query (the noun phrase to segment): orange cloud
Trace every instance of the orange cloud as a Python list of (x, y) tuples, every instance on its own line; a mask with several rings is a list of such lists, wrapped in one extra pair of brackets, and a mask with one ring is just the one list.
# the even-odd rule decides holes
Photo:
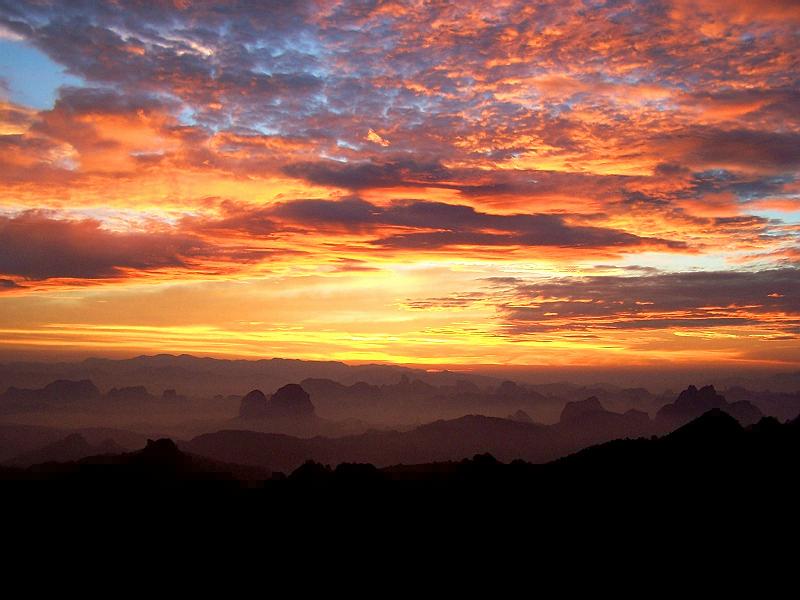
[[(439, 362), (443, 353), (455, 362), (600, 361), (627, 359), (730, 361), (797, 356), (797, 317), (790, 290), (763, 274), (794, 276), (797, 265), (800, 158), (800, 86), (796, 32), (800, 11), (793, 0), (589, 3), (574, 0), (437, 3), (280, 3), (266, 12), (255, 6), (187, 2), (131, 5), (123, 17), (104, 4), (42, 2), (0, 11), (4, 39), (40, 50), (75, 78), (72, 87), (54, 88), (51, 108), (26, 107), (13, 72), (0, 83), (0, 291), (6, 344), (192, 350), (205, 347), (227, 354), (283, 353), (309, 357)], [(236, 322), (241, 311), (248, 322), (277, 323), (258, 332)], [(731, 299), (718, 298), (714, 283), (729, 291)], [(533, 283), (547, 280), (550, 287), (533, 293)], [(515, 281), (500, 289), (487, 281)], [(692, 285), (715, 300), (698, 298)], [(210, 307), (184, 310), (188, 302)]]

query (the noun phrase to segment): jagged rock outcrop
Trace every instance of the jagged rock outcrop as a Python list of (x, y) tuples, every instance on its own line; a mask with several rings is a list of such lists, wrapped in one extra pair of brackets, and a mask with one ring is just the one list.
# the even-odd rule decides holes
[(276, 418), (302, 418), (314, 415), (315, 410), (308, 393), (298, 384), (287, 384), (279, 389), (272, 396), (269, 403), (269, 410)]
[(696, 444), (708, 447), (718, 443), (722, 440), (741, 435), (744, 431), (740, 423), (736, 419), (720, 408), (713, 408), (669, 434), (664, 439), (674, 442), (678, 440), (686, 444)]
[(45, 396), (50, 400), (70, 402), (82, 400), (94, 400), (99, 398), (101, 394), (99, 390), (92, 381), (88, 380), (73, 381), (67, 380), (57, 380), (45, 386), (43, 390)]
[(565, 439), (570, 439), (576, 448), (604, 442), (617, 438), (638, 437), (651, 435), (653, 426), (648, 414), (641, 411), (630, 410), (623, 414), (607, 410), (595, 395), (582, 400), (569, 402), (563, 408), (559, 423), (553, 426)]
[(24, 389), (13, 387), (9, 387), (6, 392), (0, 395), (0, 411), (12, 412), (17, 410), (22, 411), (42, 409), (55, 406), (63, 407), (81, 402), (95, 402), (101, 398), (101, 393), (92, 381), (88, 380), (73, 381), (69, 380), (56, 380), (39, 389)]
[(533, 423), (534, 421), (528, 413), (520, 409), (508, 417), (511, 420), (519, 422), (528, 423)]
[(756, 423), (765, 416), (763, 412), (755, 405), (748, 401), (736, 401), (738, 402), (729, 403), (725, 410), (732, 416), (745, 426)]
[(259, 390), (253, 390), (242, 398), (239, 416), (246, 419), (306, 419), (315, 416), (315, 409), (308, 393), (299, 384), (287, 384), (276, 391), (269, 399)]
[(7, 462), (17, 466), (24, 466), (52, 462), (62, 462), (78, 460), (87, 457), (124, 452), (124, 449), (112, 440), (108, 439), (97, 445), (93, 445), (82, 435), (78, 433), (73, 433), (60, 440), (32, 451), (21, 454)]
[(138, 458), (145, 460), (156, 460), (166, 464), (167, 463), (176, 461), (185, 457), (173, 440), (166, 438), (161, 438), (156, 440), (148, 439), (145, 448), (138, 452)]
[(753, 424), (759, 421), (764, 414), (757, 407), (748, 401), (741, 401), (730, 403), (710, 385), (700, 388), (690, 385), (687, 389), (681, 392), (674, 402), (661, 408), (656, 415), (656, 423), (665, 428), (674, 428), (694, 420), (708, 412), (716, 409), (725, 412), (745, 426)]
[(561, 414), (560, 422), (566, 422), (578, 419), (594, 413), (603, 413), (607, 412), (596, 396), (592, 396), (584, 400), (578, 401), (567, 402)]
[(266, 396), (259, 390), (253, 390), (242, 398), (240, 406), (239, 416), (246, 419), (257, 418), (265, 418), (268, 414), (268, 402)]
[(631, 427), (649, 428), (652, 422), (648, 413), (646, 412), (634, 409), (631, 409), (623, 413), (623, 417)]

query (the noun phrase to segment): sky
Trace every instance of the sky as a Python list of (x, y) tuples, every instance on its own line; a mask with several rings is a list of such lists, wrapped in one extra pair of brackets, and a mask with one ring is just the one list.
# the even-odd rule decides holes
[(1, 356), (124, 355), (163, 352), (247, 358), (282, 357), (440, 365), (663, 365), (798, 368), (800, 361), (800, 6), (797, 0), (716, 0), (386, 1), (0, 1), (0, 352)]

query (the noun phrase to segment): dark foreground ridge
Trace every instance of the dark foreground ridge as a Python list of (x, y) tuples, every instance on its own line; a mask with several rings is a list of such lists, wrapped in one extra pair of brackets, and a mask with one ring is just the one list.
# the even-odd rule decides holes
[(783, 424), (768, 416), (748, 428), (720, 409), (714, 409), (663, 437), (621, 439), (595, 446), (543, 465), (517, 460), (504, 463), (486, 453), (462, 460), (378, 468), (371, 464), (343, 463), (333, 467), (309, 460), (287, 475), (253, 467), (221, 462), (181, 450), (171, 439), (150, 440), (142, 450), (118, 454), (106, 454), (63, 463), (45, 463), (25, 468), (0, 468), (0, 483), (5, 491), (42, 483), (64, 487), (178, 488), (203, 483), (222, 489), (255, 489), (278, 493), (289, 490), (339, 491), (373, 489), (423, 489), (428, 490), (465, 489), (484, 491), (526, 491), (544, 497), (594, 490), (609, 495), (659, 488), (678, 493), (709, 489), (728, 492), (760, 490), (767, 493), (792, 486), (800, 461), (800, 418)]
[(262, 481), (272, 477), (270, 473), (256, 467), (229, 464), (182, 452), (172, 440), (166, 439), (148, 440), (146, 446), (138, 451), (118, 454), (108, 453), (84, 458), (76, 461), (58, 462), (47, 462), (24, 468), (9, 467), (0, 469), (0, 481), (7, 484), (14, 482), (47, 482), (73, 486), (172, 487), (201, 482), (220, 484), (230, 487), (239, 487), (247, 482)]

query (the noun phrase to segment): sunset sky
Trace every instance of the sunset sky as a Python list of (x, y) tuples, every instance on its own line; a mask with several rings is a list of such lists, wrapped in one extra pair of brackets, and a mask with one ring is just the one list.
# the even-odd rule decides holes
[(284, 357), (445, 365), (730, 365), (800, 367), (800, 3), (796, 0), (738, 0), (366, 1), (0, 1), (0, 352), (1, 356), (124, 355), (163, 352), (235, 357)]

